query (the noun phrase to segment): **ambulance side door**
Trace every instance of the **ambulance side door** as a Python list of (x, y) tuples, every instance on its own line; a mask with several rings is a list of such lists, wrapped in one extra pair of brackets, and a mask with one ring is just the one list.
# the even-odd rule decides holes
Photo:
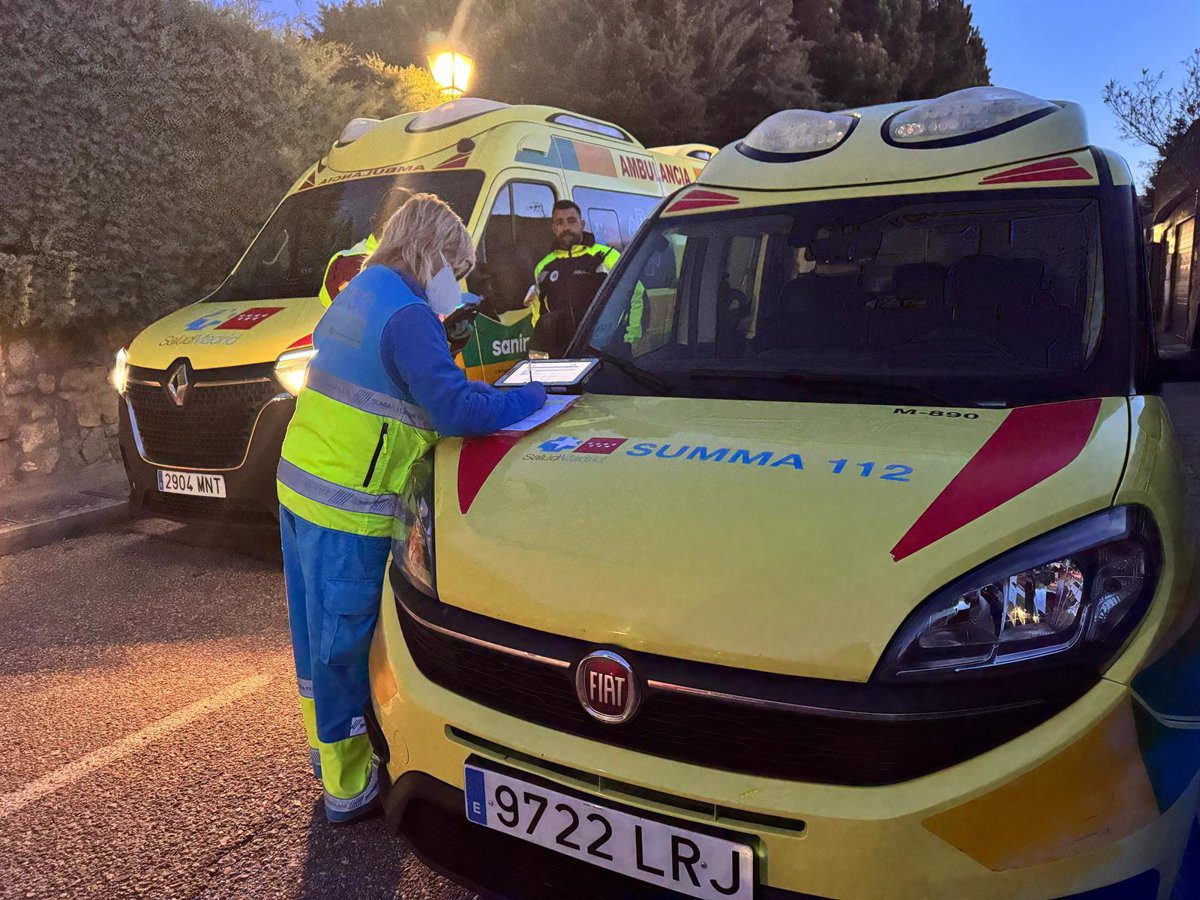
[(468, 289), (484, 297), (484, 312), (492, 318), (504, 313), (523, 309), (524, 299), (533, 282), (534, 268), (553, 248), (552, 213), (553, 205), (564, 193), (561, 175), (552, 171), (510, 169), (503, 172), (495, 179), (486, 217), (477, 230), (477, 268), (468, 281)]

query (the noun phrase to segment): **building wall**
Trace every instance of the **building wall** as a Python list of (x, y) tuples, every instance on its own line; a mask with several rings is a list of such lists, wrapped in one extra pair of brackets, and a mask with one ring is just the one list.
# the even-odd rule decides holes
[(1190, 343), (1195, 342), (1197, 321), (1200, 316), (1200, 217), (1200, 191), (1189, 190), (1175, 198), (1168, 208), (1157, 216), (1151, 232), (1151, 239), (1161, 243), (1161, 251), (1154, 256), (1156, 268), (1151, 274), (1155, 282), (1156, 312), (1162, 330)]
[(108, 380), (113, 358), (112, 340), (108, 332), (47, 335), (33, 333), (17, 336), (0, 335), (0, 488), (68, 474), (120, 459), (117, 441), (117, 395)]

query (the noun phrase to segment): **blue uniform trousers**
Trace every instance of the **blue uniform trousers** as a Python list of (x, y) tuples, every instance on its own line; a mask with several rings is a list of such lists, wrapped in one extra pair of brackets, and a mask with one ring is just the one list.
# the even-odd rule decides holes
[(314, 770), (324, 783), (326, 815), (335, 822), (351, 819), (377, 795), (376, 776), (363, 713), (369, 700), (368, 653), (377, 619), (390, 542), (388, 538), (362, 536), (318, 526), (281, 507), (280, 522), (290, 627), (301, 703)]

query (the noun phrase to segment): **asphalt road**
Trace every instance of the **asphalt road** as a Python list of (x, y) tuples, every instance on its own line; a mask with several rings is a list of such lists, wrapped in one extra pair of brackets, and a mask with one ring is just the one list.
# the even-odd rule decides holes
[[(268, 537), (214, 532), (147, 519), (110, 531), (0, 558), (0, 898), (178, 897), (199, 898), (466, 898), (471, 896), (428, 870), (377, 820), (335, 830), (324, 821), (319, 784), (312, 777), (296, 703), (278, 551)], [(1171, 396), (1176, 425), (1187, 453), (1193, 511), (1200, 513), (1200, 385)], [(1200, 860), (1189, 859), (1180, 897), (1200, 896)]]
[(0, 898), (244, 897), (463, 898), (471, 896), (425, 868), (378, 819), (338, 830), (326, 824), (297, 709), (279, 559), (269, 542), (240, 535), (214, 535), (154, 519), (0, 559)]

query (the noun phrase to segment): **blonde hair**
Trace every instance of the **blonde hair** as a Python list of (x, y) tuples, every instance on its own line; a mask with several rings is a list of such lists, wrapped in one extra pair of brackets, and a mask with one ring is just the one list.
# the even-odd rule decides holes
[(412, 277), (424, 288), (444, 264), (449, 264), (456, 273), (474, 264), (475, 254), (469, 235), (462, 221), (450, 206), (433, 194), (417, 193), (405, 202), (388, 220), (379, 236), (379, 243), (375, 250), (364, 262), (364, 266), (383, 265)]

